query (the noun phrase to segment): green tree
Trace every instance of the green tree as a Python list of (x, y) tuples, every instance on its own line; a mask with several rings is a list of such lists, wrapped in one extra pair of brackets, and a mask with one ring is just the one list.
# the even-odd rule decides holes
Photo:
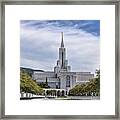
[(43, 93), (43, 89), (39, 86), (38, 87), (37, 83), (33, 80), (32, 79), (26, 72), (22, 72), (21, 70), (20, 75), (20, 91), (22, 92), (29, 93), (38, 94), (42, 94)]
[(46, 76), (46, 80), (47, 81), (43, 82), (37, 84), (42, 88), (50, 88), (50, 86), (48, 84), (47, 78)]
[(45, 88), (49, 88), (47, 78), (46, 76), (46, 81), (44, 87)]

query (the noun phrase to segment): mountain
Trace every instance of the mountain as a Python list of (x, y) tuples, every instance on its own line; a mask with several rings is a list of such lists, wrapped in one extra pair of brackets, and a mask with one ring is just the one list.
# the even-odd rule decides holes
[(30, 68), (20, 67), (20, 71), (25, 72), (31, 76), (32, 77), (33, 72), (36, 71), (45, 72), (42, 70), (35, 70)]

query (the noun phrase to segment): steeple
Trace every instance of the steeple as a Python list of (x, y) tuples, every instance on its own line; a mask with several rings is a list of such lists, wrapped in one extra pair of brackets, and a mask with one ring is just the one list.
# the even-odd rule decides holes
[(63, 36), (63, 32), (61, 32), (62, 38), (61, 44), (61, 48), (64, 48)]
[(66, 60), (66, 48), (64, 48), (63, 36), (63, 32), (61, 32), (61, 37), (62, 41), (61, 39), (61, 45), (59, 49), (59, 59), (57, 61), (57, 66), (54, 67), (55, 74), (56, 73), (61, 72), (65, 72), (65, 71), (69, 72), (71, 69), (70, 65), (69, 67), (68, 64), (68, 60)]

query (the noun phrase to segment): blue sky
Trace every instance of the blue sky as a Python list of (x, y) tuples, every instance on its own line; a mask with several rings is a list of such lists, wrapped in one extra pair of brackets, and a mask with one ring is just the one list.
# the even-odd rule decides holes
[(47, 71), (51, 71), (56, 64), (56, 62), (58, 58), (58, 48), (60, 47), (61, 37), (61, 32), (64, 32), (64, 43), (66, 48), (68, 61), (72, 68), (72, 71), (87, 71), (94, 72), (96, 68), (99, 68), (100, 62), (100, 21), (98, 20), (46, 20), (42, 21), (38, 20), (21, 20), (20, 25), (20, 53), (21, 61), (20, 65), (24, 67), (27, 67), (35, 69), (41, 69)]

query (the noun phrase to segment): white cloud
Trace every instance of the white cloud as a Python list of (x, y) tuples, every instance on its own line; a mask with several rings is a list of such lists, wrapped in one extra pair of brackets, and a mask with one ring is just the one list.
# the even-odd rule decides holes
[(61, 35), (60, 32), (64, 31), (64, 41), (67, 53), (67, 58), (71, 66), (73, 71), (87, 71), (94, 72), (96, 68), (98, 68), (100, 63), (99, 59), (100, 55), (100, 43), (99, 36), (94, 36), (94, 35), (84, 31), (80, 29), (77, 29), (70, 27), (69, 28), (65, 26), (64, 27), (46, 26), (42, 28), (42, 27), (38, 29), (34, 29), (34, 27), (28, 27), (21, 24), (21, 66), (22, 66), (41, 69), (46, 70), (53, 70), (53, 68), (55, 65), (58, 58), (58, 49), (60, 46), (61, 39)]

